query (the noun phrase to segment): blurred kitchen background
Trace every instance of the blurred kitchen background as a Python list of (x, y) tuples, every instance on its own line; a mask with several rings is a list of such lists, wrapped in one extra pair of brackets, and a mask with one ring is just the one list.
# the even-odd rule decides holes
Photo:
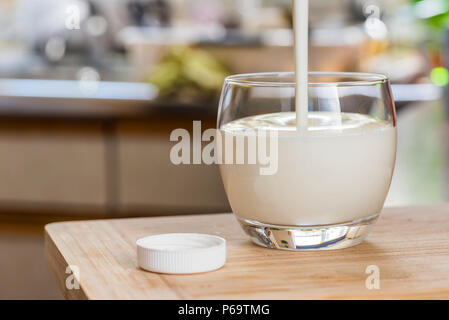
[[(293, 71), (291, 0), (0, 0), (0, 260), (0, 298), (62, 298), (45, 263), (43, 247), (43, 225), (50, 221), (176, 214), (230, 212), (217, 167), (204, 165), (174, 166), (169, 160), (169, 133), (176, 128), (192, 129), (192, 120), (201, 120), (203, 129), (215, 127), (218, 95), (224, 77), (228, 74), (267, 71)], [(446, 111), (449, 105), (446, 89), (449, 79), (449, 0), (311, 0), (310, 63), (313, 71), (358, 71), (384, 73), (391, 78), (398, 111), (399, 140), (397, 166), (387, 206), (439, 204), (449, 199), (448, 138)]]

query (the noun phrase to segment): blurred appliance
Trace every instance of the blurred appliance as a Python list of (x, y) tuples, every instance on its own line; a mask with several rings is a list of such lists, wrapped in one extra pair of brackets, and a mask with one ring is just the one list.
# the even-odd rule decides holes
[(115, 52), (121, 52), (121, 47), (116, 41), (116, 36), (124, 27), (132, 25), (141, 26), (168, 26), (171, 22), (171, 13), (168, 1), (164, 0), (43, 0), (39, 1), (31, 0), (16, 0), (14, 27), (15, 32), (12, 36), (16, 37), (26, 44), (29, 51), (35, 53), (48, 63), (55, 64), (89, 65), (100, 68), (108, 68), (108, 63), (104, 60)]

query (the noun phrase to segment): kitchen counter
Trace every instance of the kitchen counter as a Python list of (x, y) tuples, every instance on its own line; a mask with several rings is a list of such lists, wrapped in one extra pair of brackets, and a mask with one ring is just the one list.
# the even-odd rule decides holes
[(200, 212), (209, 213), (229, 210), (217, 166), (174, 166), (169, 159), (170, 148), (174, 143), (170, 142), (170, 133), (177, 128), (192, 130), (192, 121), (201, 120), (204, 129), (215, 127), (217, 106), (161, 102), (156, 97), (155, 89), (150, 85), (143, 83), (98, 82), (95, 91), (83, 90), (85, 85), (75, 81), (43, 80), (0, 80), (0, 151), (4, 155), (0, 167), (0, 177), (4, 183), (0, 187), (0, 211), (11, 215), (24, 216), (38, 214), (60, 217), (76, 216), (109, 217)]

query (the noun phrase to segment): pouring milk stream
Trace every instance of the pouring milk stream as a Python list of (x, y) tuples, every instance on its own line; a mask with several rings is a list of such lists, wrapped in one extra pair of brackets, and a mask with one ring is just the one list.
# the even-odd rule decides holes
[(292, 0), (294, 37), (295, 59), (296, 94), (295, 106), (296, 110), (298, 133), (302, 132), (303, 133), (307, 130), (308, 116), (308, 28), (309, 0)]

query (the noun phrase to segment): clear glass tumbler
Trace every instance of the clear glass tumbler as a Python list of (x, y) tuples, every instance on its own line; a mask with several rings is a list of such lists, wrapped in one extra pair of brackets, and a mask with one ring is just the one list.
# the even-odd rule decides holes
[(226, 78), (222, 92), (218, 115), (218, 161), (226, 193), (233, 211), (244, 230), (256, 244), (271, 248), (294, 250), (316, 250), (344, 248), (358, 244), (364, 239), (376, 221), (382, 209), (390, 186), (396, 155), (396, 114), (389, 81), (385, 76), (375, 74), (353, 73), (314, 73), (309, 74), (308, 115), (297, 125), (295, 107), (295, 79), (293, 73), (270, 73), (235, 75)]

